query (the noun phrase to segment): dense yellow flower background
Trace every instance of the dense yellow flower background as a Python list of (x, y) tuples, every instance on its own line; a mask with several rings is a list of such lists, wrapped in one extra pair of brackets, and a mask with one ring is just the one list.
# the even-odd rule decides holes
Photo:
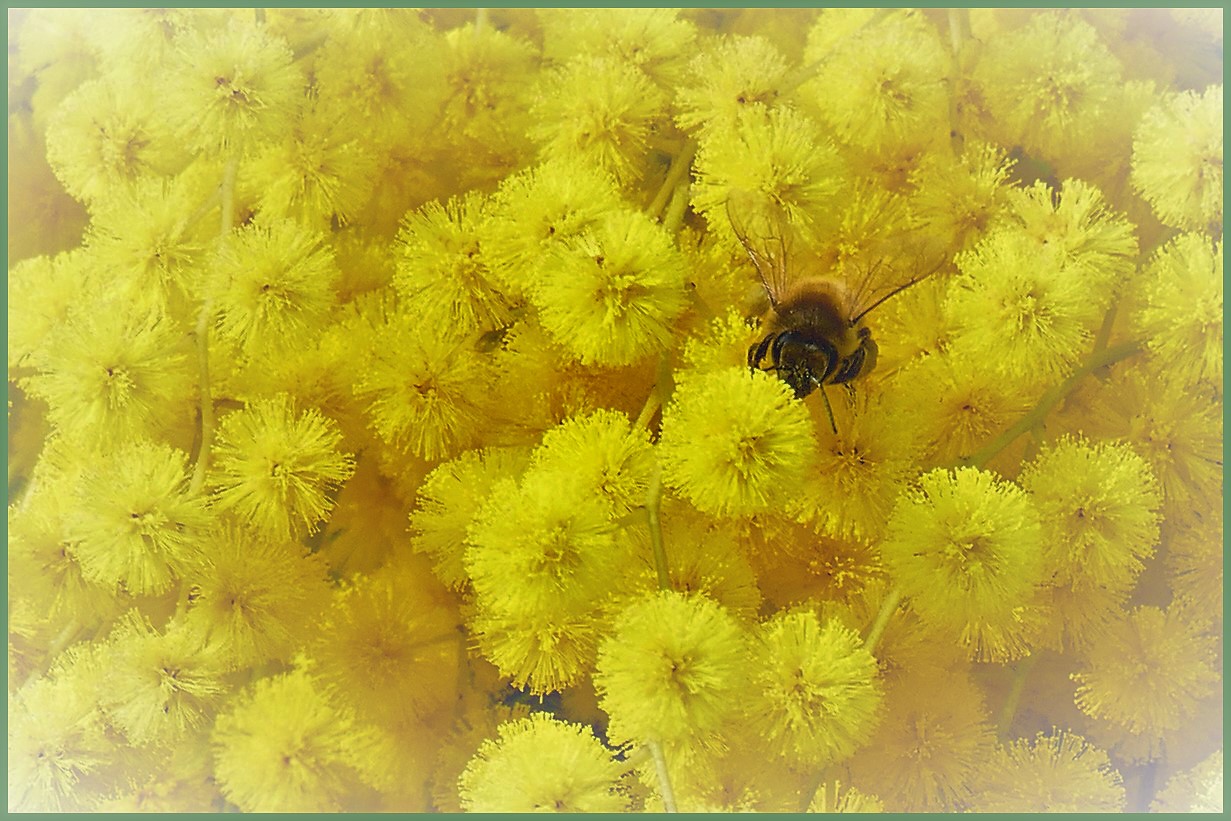
[[(9, 810), (19, 811), (1209, 811), (1222, 809), (1222, 10), (653, 9), (366, 9), (10, 10), (9, 15)], [(873, 303), (859, 377), (797, 396), (790, 371), (748, 367), (784, 286), (819, 275), (835, 284), (847, 321)]]

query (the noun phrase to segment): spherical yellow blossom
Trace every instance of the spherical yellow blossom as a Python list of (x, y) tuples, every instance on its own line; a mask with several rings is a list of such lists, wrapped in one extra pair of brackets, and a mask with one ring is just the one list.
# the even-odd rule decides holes
[(665, 8), (591, 8), (587, 9), (545, 9), (539, 11), (539, 20), (543, 27), (544, 57), (561, 63), (578, 54), (608, 57), (626, 61), (639, 67), (665, 88), (675, 88), (689, 58), (695, 51), (696, 27), (690, 22), (680, 18), (680, 10)]
[(1223, 244), (1221, 240), (1212, 243), (1206, 235), (1189, 233), (1179, 236), (1160, 249), (1151, 259), (1140, 296), (1141, 305), (1134, 316), (1135, 328), (1147, 338), (1147, 346), (1153, 355), (1167, 363), (1167, 368), (1189, 382), (1205, 380), (1221, 388), (1223, 373)]
[(885, 811), (883, 802), (874, 795), (866, 793), (854, 786), (844, 785), (839, 781), (831, 781), (822, 784), (818, 787), (808, 807), (809, 813), (881, 813)]
[[(888, 415), (896, 419), (907, 418), (917, 440), (923, 444), (924, 459), (941, 464), (952, 464), (971, 457), (1029, 410), (1039, 391), (1024, 391), (1021, 385), (998, 375), (983, 362), (970, 358), (942, 354), (914, 361), (894, 375), (882, 401), (889, 406)], [(1007, 458), (1010, 463), (1018, 456), (1014, 453)], [(1001, 462), (993, 462), (988, 466), (998, 468)]]
[(666, 231), (641, 212), (622, 210), (605, 215), (587, 232), (544, 258), (531, 299), (540, 312), (540, 320), (552, 338), (586, 365), (614, 366), (629, 365), (668, 346), (672, 324), (685, 306), (684, 263)]
[(1170, 587), (1178, 594), (1192, 600), (1199, 612), (1221, 613), (1224, 596), (1224, 566), (1223, 511), (1217, 509), (1205, 513), (1194, 511), (1189, 520), (1177, 526), (1171, 526), (1162, 551), (1170, 580)]
[(448, 326), (422, 326), (410, 315), (399, 312), (382, 318), (373, 335), (374, 349), (355, 378), (355, 393), (366, 403), (365, 417), (380, 439), (397, 450), (430, 460), (452, 457), (473, 444), (480, 433), (487, 390), (493, 378), (490, 362), (477, 350), (474, 339)]
[(369, 576), (356, 577), (335, 592), (315, 626), (315, 633), (304, 649), (314, 678), (337, 693), (339, 700), (351, 707), (358, 717), (379, 726), (394, 726), (409, 716), (426, 717), (453, 702), (453, 693), (457, 688), (462, 645), (457, 611), (447, 603), (434, 579), (415, 578), (416, 564), (392, 562)]
[(1136, 452), (1148, 461), (1163, 490), (1165, 519), (1184, 520), (1195, 510), (1204, 510), (1221, 495), (1222, 483), (1222, 430), (1221, 405), (1203, 391), (1167, 371), (1147, 370), (1144, 363), (1131, 360), (1114, 367), (1108, 379), (1089, 386), (1088, 392), (1071, 399), (1072, 409), (1065, 419), (1066, 429), (1082, 431), (1092, 438), (1117, 438), (1128, 442)]
[(1122, 216), (1112, 211), (1103, 193), (1093, 185), (1076, 179), (1067, 179), (1057, 191), (1041, 181), (1025, 188), (1014, 188), (1007, 192), (1008, 208), (1003, 222), (1017, 226), (1037, 243), (1041, 253), (1045, 248), (1054, 251), (1066, 275), (1081, 279), (1088, 289), (1089, 312), (1100, 316), (1122, 283), (1134, 272), (1137, 253), (1137, 242), (1132, 225)]
[(208, 726), (229, 687), (223, 678), (227, 668), (216, 649), (202, 647), (199, 637), (178, 622), (160, 631), (135, 611), (129, 611), (113, 631), (106, 646), (107, 684), (101, 695), (102, 706), (111, 720), (132, 743), (139, 745), (157, 744), (167, 746), (189, 742), (184, 737)]
[(232, 18), (225, 26), (188, 31), (177, 50), (177, 60), (166, 77), (166, 96), (162, 99), (164, 116), (180, 138), (193, 148), (212, 154), (238, 154), (250, 150), (262, 139), (278, 137), (289, 126), (302, 96), (303, 78), (285, 41), (270, 35), (262, 26)]
[(691, 130), (730, 127), (747, 105), (758, 104), (773, 107), (784, 90), (788, 65), (778, 48), (764, 37), (728, 36), (718, 40), (693, 58), (689, 66), (689, 77), (677, 93), (678, 113), (675, 118), (680, 127)]
[(877, 784), (877, 794), (888, 812), (952, 812), (965, 806), (973, 794), (974, 780), (981, 764), (994, 749), (994, 739), (988, 725), (983, 693), (965, 672), (924, 668), (904, 675), (885, 692), (884, 719), (869, 743), (850, 760), (848, 766), (852, 784)]
[(813, 612), (800, 610), (777, 616), (759, 627), (755, 644), (756, 670), (753, 681), (753, 692), (744, 698), (747, 711), (772, 751), (794, 766), (820, 767), (844, 760), (869, 740), (880, 718), (882, 691), (875, 658), (866, 650), (856, 634), (832, 619), (822, 623)]
[(326, 812), (346, 809), (362, 785), (361, 776), (371, 769), (369, 758), (374, 739), (372, 731), (357, 723), (351, 710), (337, 706), (303, 669), (298, 669), (269, 678), (259, 679), (250, 689), (230, 702), (219, 715), (211, 736), (215, 760), (215, 775), (226, 798), (244, 812)]
[(814, 428), (820, 431), (814, 456), (801, 488), (785, 495), (781, 505), (802, 521), (814, 523), (820, 532), (833, 537), (872, 540), (879, 536), (899, 494), (914, 474), (918, 448), (913, 413), (895, 414), (893, 407), (857, 393), (852, 404), (840, 395), (829, 399), (838, 433), (826, 429), (825, 413), (817, 409), (818, 402), (813, 402)]
[(186, 172), (170, 181), (163, 179), (148, 179), (111, 192), (106, 199), (98, 204), (90, 228), (90, 245), (101, 267), (120, 276), (135, 276), (141, 288), (162, 290), (174, 284), (181, 293), (196, 295), (200, 292), (201, 267), (204, 262), (208, 232), (216, 230), (214, 226), (192, 221), (191, 216), (202, 193), (202, 176)]
[(809, 236), (832, 227), (823, 217), (832, 211), (844, 184), (844, 169), (836, 149), (817, 123), (792, 108), (766, 109), (758, 104), (744, 108), (728, 128), (707, 130), (700, 140), (695, 165), (696, 181), (692, 187), (692, 206), (704, 216), (710, 228), (726, 236), (735, 220), (735, 228), (752, 239), (781, 236), (782, 223)]
[(665, 115), (665, 97), (645, 73), (633, 64), (611, 58), (578, 55), (552, 72), (542, 83), (531, 111), (533, 122), (528, 133), (539, 145), (542, 159), (573, 159), (602, 168), (624, 186), (638, 182), (649, 170), (646, 160)]
[(446, 163), (456, 176), (455, 190), (460, 192), (475, 187), (486, 188), (515, 168), (523, 167), (532, 154), (532, 144), (525, 133), (533, 122), (529, 114), (537, 47), (515, 33), (469, 23), (446, 31), (441, 59), (444, 76), (440, 88), (443, 92), (441, 114), (434, 121), (434, 128), (447, 139), (450, 150), (441, 154), (438, 161)]
[(366, 134), (358, 131), (355, 122), (337, 117), (336, 110), (317, 104), (303, 106), (283, 133), (257, 150), (251, 163), (244, 166), (244, 181), (257, 192), (258, 207), (266, 219), (292, 218), (315, 228), (328, 228), (333, 221), (343, 226), (354, 217), (370, 195), (376, 175), (377, 155), (366, 143)]
[(556, 720), (543, 713), (536, 713), (527, 718), (503, 723), (498, 729), (498, 738), (486, 740), (459, 777), (463, 811), (484, 813), (561, 812), (620, 812), (629, 810), (629, 798), (619, 783), (623, 768), (587, 727)]
[(184, 616), (185, 627), (217, 652), (220, 662), (230, 669), (242, 669), (270, 661), (287, 661), (301, 642), (318, 629), (319, 610), (327, 592), (326, 567), (318, 556), (307, 554), (301, 546), (256, 535), (232, 523), (225, 523), (221, 529), (202, 539), (201, 570), (194, 574), (189, 596), (190, 604)]
[[(900, 11), (861, 29), (829, 51), (818, 38), (811, 37), (804, 61), (822, 61), (816, 77), (803, 86), (801, 92), (839, 140), (875, 155), (904, 155), (947, 141), (949, 128), (946, 77), (949, 62), (937, 31), (916, 11)], [(816, 25), (826, 26), (824, 17)]]
[(85, 82), (62, 103), (48, 125), (48, 160), (67, 190), (88, 206), (94, 206), (144, 179), (159, 178), (179, 170), (183, 163), (183, 156), (174, 146), (167, 123), (158, 115), (158, 102), (145, 86), (127, 86), (121, 89), (100, 79)]
[(568, 474), (579, 490), (593, 494), (609, 503), (613, 516), (620, 517), (643, 505), (654, 466), (654, 459), (647, 432), (634, 429), (626, 416), (616, 411), (601, 410), (585, 415), (574, 416), (545, 433), (539, 447), (534, 450), (526, 481), (534, 481), (534, 475), (540, 471)]
[(485, 228), (482, 239), (484, 255), (494, 275), (511, 296), (523, 294), (539, 282), (541, 261), (565, 241), (576, 238), (598, 223), (601, 217), (619, 207), (621, 203), (614, 180), (599, 169), (573, 160), (556, 160), (509, 177), (502, 183), (493, 200), (493, 217)]
[(1071, 678), (1077, 683), (1076, 704), (1086, 714), (1109, 721), (1143, 737), (1156, 752), (1160, 741), (1194, 712), (1200, 699), (1212, 693), (1219, 679), (1214, 652), (1215, 639), (1204, 629), (1208, 615), (1198, 613), (1189, 602), (1180, 599), (1164, 609), (1144, 605), (1122, 615), (1086, 653), (1086, 658)]
[(969, 251), (958, 256), (957, 263), (961, 273), (947, 293), (946, 311), (954, 326), (952, 346), (953, 355), (984, 362), (1002, 376), (1029, 384), (1033, 381), (1048, 384), (1064, 377), (1088, 350), (1099, 317), (1094, 307), (1098, 302), (1093, 285), (1066, 267), (1063, 250), (1052, 245), (1041, 246), (1023, 230), (1007, 229), (991, 232)]
[(456, 327), (460, 332), (487, 331), (507, 325), (511, 317), (509, 302), (497, 287), (481, 242), (484, 221), (490, 217), (490, 205), (485, 198), (470, 194), (444, 203), (432, 202), (406, 215), (395, 243), (396, 267), (393, 284), (402, 300), (403, 309), (425, 325)]
[(1009, 813), (1042, 812), (1086, 813), (1091, 812), (1119, 812), (1125, 808), (1125, 791), (1120, 775), (1105, 752), (1089, 744), (1080, 736), (1054, 730), (1049, 736), (1040, 733), (1033, 739), (1018, 739), (997, 747), (995, 754), (982, 766), (976, 793), (970, 804), (971, 811)]
[(77, 249), (51, 257), (45, 256), (29, 257), (11, 267), (8, 273), (8, 359), (10, 374), (27, 372), (43, 354), (56, 327), (69, 316), (77, 299), (81, 298), (92, 268), (90, 255)]
[[(702, 594), (719, 603), (734, 615), (750, 620), (754, 619), (762, 602), (756, 574), (737, 535), (724, 525), (697, 511), (688, 504), (666, 499), (661, 516), (664, 543), (670, 546), (667, 560), (670, 589), (689, 594)], [(653, 560), (646, 552), (646, 573), (649, 578), (656, 570), (647, 564)]]
[(323, 328), (324, 320), (334, 301), (333, 287), (340, 276), (333, 255), (323, 235), (292, 220), (282, 219), (255, 223), (241, 230), (223, 245), (213, 263), (213, 282), (211, 290), (218, 313), (217, 328), (220, 335), (238, 345), (241, 351), (250, 354), (271, 347), (277, 350), (287, 350), (302, 346)]
[(952, 251), (965, 250), (991, 225), (1003, 209), (1009, 191), (1008, 180), (1014, 164), (1003, 149), (992, 143), (973, 141), (965, 146), (960, 156), (954, 157), (947, 153), (925, 154), (910, 175), (911, 190), (908, 207), (913, 225), (925, 228)]
[(987, 43), (973, 74), (995, 126), (992, 136), (1003, 145), (1022, 145), (1026, 150), (1053, 159), (1066, 159), (1066, 152), (1081, 152), (1084, 144), (1099, 144), (1100, 118), (1119, 85), (1122, 72), (1119, 63), (1107, 49), (1095, 29), (1071, 12), (1049, 12), (1032, 15), (1022, 28), (1000, 32)]
[(1018, 658), (1028, 652), (1027, 636), (1023, 635), (1032, 594), (1042, 579), (1043, 565), (1040, 558), (1041, 534), (1039, 515), (1029, 498), (1020, 488), (990, 473), (971, 468), (952, 471), (936, 470), (919, 477), (919, 490), (905, 493), (890, 517), (881, 551), (886, 567), (923, 620), (949, 631), (976, 659), (1003, 660)]
[(658, 742), (686, 756), (689, 751), (722, 748), (721, 733), (740, 713), (742, 693), (754, 668), (749, 658), (747, 634), (723, 607), (706, 597), (664, 592), (631, 603), (617, 618), (610, 634), (601, 644), (594, 679), (602, 708), (610, 717), (608, 737), (617, 744)]
[(1161, 100), (1144, 115), (1134, 134), (1131, 179), (1133, 186), (1153, 207), (1160, 220), (1169, 225), (1191, 230), (1210, 229), (1220, 234), (1223, 215), (1223, 88), (1221, 84), (1205, 89), (1203, 93), (1184, 91)]
[(481, 606), (492, 605), (505, 610), (545, 614), (582, 610), (606, 595), (620, 568), (621, 558), (607, 504), (562, 470), (527, 475), (520, 484), (508, 479), (497, 482), (468, 530), (468, 546), (464, 562)]
[(1151, 812), (1166, 813), (1197, 812), (1222, 813), (1224, 804), (1223, 797), (1224, 770), (1223, 765), (1223, 751), (1219, 749), (1190, 770), (1173, 776), (1158, 794), (1151, 806)]
[(457, 590), (469, 585), (469, 577), (463, 565), (467, 529), (498, 480), (515, 478), (527, 464), (529, 453), (524, 449), (494, 449), (472, 450), (439, 465), (425, 478), (419, 489), (415, 508), (410, 515), (411, 544), (414, 550), (430, 555), (437, 578), (449, 587)]
[(55, 678), (39, 678), (10, 696), (8, 761), (9, 787), (7, 808), (11, 812), (79, 812), (91, 809), (91, 800), (105, 793), (116, 779), (106, 771), (116, 762), (117, 745), (99, 709), (95, 691), (83, 682), (67, 676)]
[(1093, 444), (1079, 439), (1065, 438), (1045, 450), (1025, 466), (1019, 480), (1023, 488), (1032, 495), (1043, 525), (1043, 559), (1051, 584), (1070, 585), (1078, 590), (1094, 587), (1127, 592), (1135, 582), (1158, 539), (1158, 511), (1162, 496), (1148, 464), (1127, 445), (1110, 443)]
[(55, 330), (55, 342), (38, 361), (38, 372), (27, 381), (31, 392), (47, 401), (49, 421), (67, 437), (92, 443), (144, 434), (162, 434), (172, 419), (179, 417), (188, 405), (190, 378), (184, 329), (160, 304), (116, 305), (103, 300), (86, 310), (74, 305), (66, 321)]
[(201, 554), (201, 539), (209, 521), (205, 499), (190, 491), (185, 454), (165, 445), (135, 441), (113, 451), (96, 455), (93, 465), (82, 474), (74, 491), (74, 506), (66, 513), (65, 532), (84, 577), (93, 583), (138, 594), (160, 593), (185, 574)]
[(798, 487), (811, 462), (813, 443), (812, 426), (804, 406), (793, 398), (786, 384), (770, 375), (733, 368), (695, 376), (680, 385), (672, 404), (664, 411), (662, 437), (657, 451), (663, 467), (664, 481), (700, 510), (720, 516), (741, 516), (776, 507), (784, 492)]
[(222, 417), (217, 434), (215, 465), (211, 472), (211, 484), (216, 488), (215, 501), (220, 508), (231, 510), (252, 524), (263, 537), (282, 539), (314, 530), (333, 505), (329, 494), (353, 473), (353, 459), (339, 451), (340, 437), (336, 424), (313, 409), (298, 411), (285, 394), (254, 402), (244, 409)]

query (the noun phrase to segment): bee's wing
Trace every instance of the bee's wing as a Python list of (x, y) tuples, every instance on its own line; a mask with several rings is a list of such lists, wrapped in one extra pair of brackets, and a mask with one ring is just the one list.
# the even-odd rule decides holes
[(736, 238), (750, 259), (768, 296), (771, 306), (775, 308), (787, 291), (792, 279), (789, 273), (791, 262), (789, 231), (787, 226), (781, 224), (777, 221), (761, 220), (746, 221), (728, 199), (726, 206), (727, 217)]
[(880, 305), (894, 296), (937, 272), (943, 265), (943, 260), (928, 262), (921, 256), (913, 256), (906, 252), (892, 258), (886, 255), (847, 270), (845, 277), (849, 302), (846, 306), (852, 326)]

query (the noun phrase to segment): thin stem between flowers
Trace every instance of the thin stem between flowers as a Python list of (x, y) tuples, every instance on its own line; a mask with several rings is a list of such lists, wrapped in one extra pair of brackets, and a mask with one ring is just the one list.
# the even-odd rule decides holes
[(958, 462), (959, 466), (982, 467), (1021, 435), (1038, 425), (1056, 405), (1070, 393), (1081, 379), (1095, 370), (1113, 364), (1138, 352), (1141, 346), (1139, 341), (1133, 340), (1094, 353), (1086, 363), (1061, 383), (1046, 393), (1034, 408), (978, 452)]
[(672, 199), (677, 189), (690, 172), (692, 161), (698, 146), (697, 141), (691, 138), (686, 141), (679, 154), (674, 157), (665, 179), (656, 194), (648, 209), (648, 213), (660, 218)]
[(1015, 667), (1013, 680), (997, 722), (997, 733), (999, 737), (1006, 738), (1014, 717), (1029, 673), (1037, 661), (1037, 656), (1030, 655), (1020, 661)]
[(658, 741), (650, 740), (647, 744), (654, 759), (659, 780), (661, 793), (665, 811), (671, 813), (678, 813), (664, 754)]
[(670, 590), (671, 588), (661, 524), (660, 513), (662, 483), (661, 478), (661, 468), (656, 465), (647, 492), (646, 505), (651, 541), (658, 584), (660, 590)]
[(873, 652), (884, 632), (892, 615), (901, 601), (902, 595), (900, 588), (894, 587), (886, 596), (878, 613), (864, 640), (865, 649), (869, 652)]
[[(199, 313), (195, 330), (197, 344), (201, 411), (201, 436), (200, 448), (190, 484), (190, 493), (195, 494), (201, 491), (204, 486), (214, 430), (214, 410), (210, 387), (209, 364), (209, 328), (213, 313), (213, 300), (207, 296)], [(221, 191), (220, 245), (232, 231), (234, 220), (234, 195), (238, 158), (232, 157), (224, 167)]]

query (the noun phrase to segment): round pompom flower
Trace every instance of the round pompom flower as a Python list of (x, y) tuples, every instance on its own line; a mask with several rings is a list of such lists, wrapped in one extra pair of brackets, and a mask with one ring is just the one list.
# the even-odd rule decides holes
[(329, 494), (349, 478), (353, 471), (353, 459), (339, 450), (342, 438), (337, 424), (313, 409), (297, 412), (288, 396), (283, 394), (254, 402), (245, 409), (222, 418), (217, 435), (212, 483), (216, 490), (215, 500), (220, 508), (229, 509), (252, 524), (263, 537), (281, 539), (295, 537), (313, 529), (333, 507)]
[(376, 735), (357, 723), (352, 711), (335, 705), (305, 671), (297, 670), (274, 677), (258, 680), (253, 687), (234, 701), (217, 719), (211, 736), (215, 760), (214, 773), (223, 795), (243, 812), (319, 812), (345, 810), (344, 801), (361, 787), (360, 775), (371, 769), (370, 758)]
[(717, 124), (731, 124), (746, 106), (759, 103), (770, 107), (777, 101), (785, 83), (787, 64), (779, 49), (765, 38), (758, 36), (728, 36), (707, 45), (689, 64), (689, 79), (677, 91), (677, 102), (680, 112), (675, 119), (683, 129), (710, 128)]
[(1125, 805), (1125, 792), (1120, 774), (1114, 769), (1106, 752), (1089, 744), (1080, 736), (1056, 730), (1050, 735), (1039, 734), (1033, 739), (1019, 738), (999, 747), (985, 764), (976, 782), (978, 787), (970, 809), (977, 812), (1018, 813), (1053, 812), (1077, 813), (1096, 812), (1121, 812)]
[[(829, 52), (821, 37), (811, 36), (804, 62), (823, 61), (817, 76), (801, 89), (842, 142), (873, 153), (918, 151), (919, 147), (943, 142), (948, 134), (948, 110), (946, 74), (949, 70), (949, 58), (935, 28), (917, 11), (904, 10), (888, 15), (883, 21), (865, 26), (848, 37), (837, 50)], [(833, 23), (822, 15), (816, 27), (826, 29)]]
[(740, 111), (730, 125), (705, 131), (700, 141), (695, 165), (696, 181), (692, 188), (693, 207), (705, 217), (707, 224), (724, 232), (729, 231), (732, 212), (742, 229), (750, 235), (776, 232), (782, 224), (811, 233), (818, 214), (835, 212), (834, 201), (843, 184), (843, 168), (836, 149), (815, 122), (791, 108), (767, 109), (758, 103)]
[(587, 727), (557, 720), (543, 713), (534, 713), (530, 717), (504, 723), (498, 727), (499, 738), (485, 740), (458, 780), (463, 811), (484, 813), (563, 812), (621, 812), (629, 810), (629, 799), (618, 785), (624, 769)]
[(167, 446), (139, 440), (93, 460), (81, 477), (75, 493), (76, 501), (66, 517), (65, 531), (84, 577), (94, 583), (140, 595), (163, 592), (193, 565), (201, 553), (200, 539), (210, 519), (203, 498), (190, 494), (185, 454)]
[(1091, 308), (1100, 302), (1095, 286), (1069, 267), (1064, 249), (1038, 243), (1024, 228), (1005, 228), (987, 234), (974, 248), (956, 257), (960, 275), (952, 281), (945, 307), (954, 327), (952, 354), (981, 362), (1008, 378), (1021, 379), (1027, 385), (1065, 377), (1088, 348), (1100, 314)]
[(1146, 270), (1142, 290), (1144, 304), (1134, 315), (1136, 329), (1148, 337), (1147, 347), (1169, 369), (1191, 382), (1207, 380), (1221, 387), (1223, 372), (1223, 241), (1212, 242), (1204, 234), (1188, 233), (1175, 238), (1155, 254)]
[(1124, 443), (1102, 443), (1095, 445), (1079, 440), (1066, 438), (1046, 449), (1024, 469), (1019, 481), (1032, 496), (1040, 515), (1044, 532), (1043, 561), (1054, 583), (1079, 588), (1099, 587), (1127, 592), (1141, 572), (1158, 538), (1158, 509), (1162, 503), (1161, 492), (1148, 463)]
[(1139, 607), (1115, 621), (1086, 653), (1086, 660), (1071, 677), (1077, 684), (1075, 700), (1078, 707), (1088, 715), (1109, 721), (1149, 741), (1152, 753), (1157, 754), (1164, 736), (1179, 729), (1196, 711), (1200, 700), (1213, 693), (1219, 681), (1215, 638), (1208, 633), (1208, 614), (1197, 613), (1188, 600), (1176, 599), (1166, 610), (1148, 606)]
[(642, 212), (622, 210), (601, 217), (590, 230), (558, 250), (542, 262), (537, 286), (530, 295), (540, 314), (540, 321), (549, 334), (584, 365), (618, 366), (631, 364), (670, 345), (672, 324), (686, 306), (684, 259), (665, 230)]
[(1215, 85), (1201, 93), (1186, 91), (1160, 102), (1145, 114), (1134, 135), (1131, 180), (1133, 186), (1151, 205), (1163, 223), (1185, 229), (1221, 228), (1223, 213), (1223, 86)]
[(613, 58), (586, 55), (573, 58), (560, 68), (550, 72), (542, 83), (531, 111), (534, 122), (528, 135), (539, 142), (544, 158), (576, 158), (604, 169), (624, 185), (636, 183), (650, 166), (646, 160), (665, 108), (663, 95), (646, 74), (630, 62)]
[(290, 220), (276, 220), (266, 224), (256, 223), (242, 229), (225, 243), (214, 263), (213, 297), (219, 313), (217, 325), (220, 336), (236, 343), (244, 353), (250, 355), (270, 349), (283, 350), (306, 346), (313, 335), (323, 330), (326, 317), (335, 300), (334, 287), (340, 275), (332, 253), (321, 234)]
[(273, 36), (262, 26), (240, 22), (236, 17), (224, 28), (212, 28), (186, 35), (179, 66), (172, 69), (167, 78), (168, 90), (164, 98), (166, 118), (193, 148), (212, 153), (243, 152), (261, 139), (278, 137), (290, 126), (295, 109), (300, 102), (303, 80), (290, 48), (283, 39)]
[(579, 488), (609, 502), (614, 516), (619, 517), (643, 505), (654, 465), (653, 454), (646, 430), (632, 427), (627, 416), (616, 410), (599, 410), (589, 414), (571, 417), (545, 433), (541, 444), (534, 452), (531, 464), (531, 473), (543, 470), (564, 472), (572, 477)]
[(856, 634), (833, 619), (822, 624), (814, 612), (802, 611), (776, 616), (760, 629), (756, 650), (755, 691), (747, 701), (750, 717), (774, 750), (796, 765), (818, 767), (843, 760), (868, 741), (876, 727), (882, 695), (876, 660)]
[(609, 635), (600, 646), (594, 681), (602, 709), (610, 716), (609, 737), (616, 743), (643, 743), (657, 740), (677, 751), (722, 748), (720, 733), (737, 719), (751, 670), (746, 633), (726, 609), (707, 597), (666, 591), (635, 601), (618, 616)]
[(804, 405), (795, 400), (788, 386), (779, 379), (759, 372), (751, 374), (744, 368), (729, 368), (691, 377), (680, 384), (673, 403), (665, 410), (659, 452), (665, 481), (701, 511), (721, 516), (742, 516), (775, 508), (785, 489), (800, 487), (815, 447), (811, 419)]
[(956, 636), (974, 659), (1005, 660), (1019, 657), (1029, 650), (1022, 636), (1024, 613), (1043, 573), (1040, 558), (1041, 529), (1038, 514), (1024, 490), (987, 472), (964, 467), (955, 471), (935, 470), (920, 477), (918, 490), (904, 494), (891, 514), (881, 551), (885, 565), (922, 619)]

